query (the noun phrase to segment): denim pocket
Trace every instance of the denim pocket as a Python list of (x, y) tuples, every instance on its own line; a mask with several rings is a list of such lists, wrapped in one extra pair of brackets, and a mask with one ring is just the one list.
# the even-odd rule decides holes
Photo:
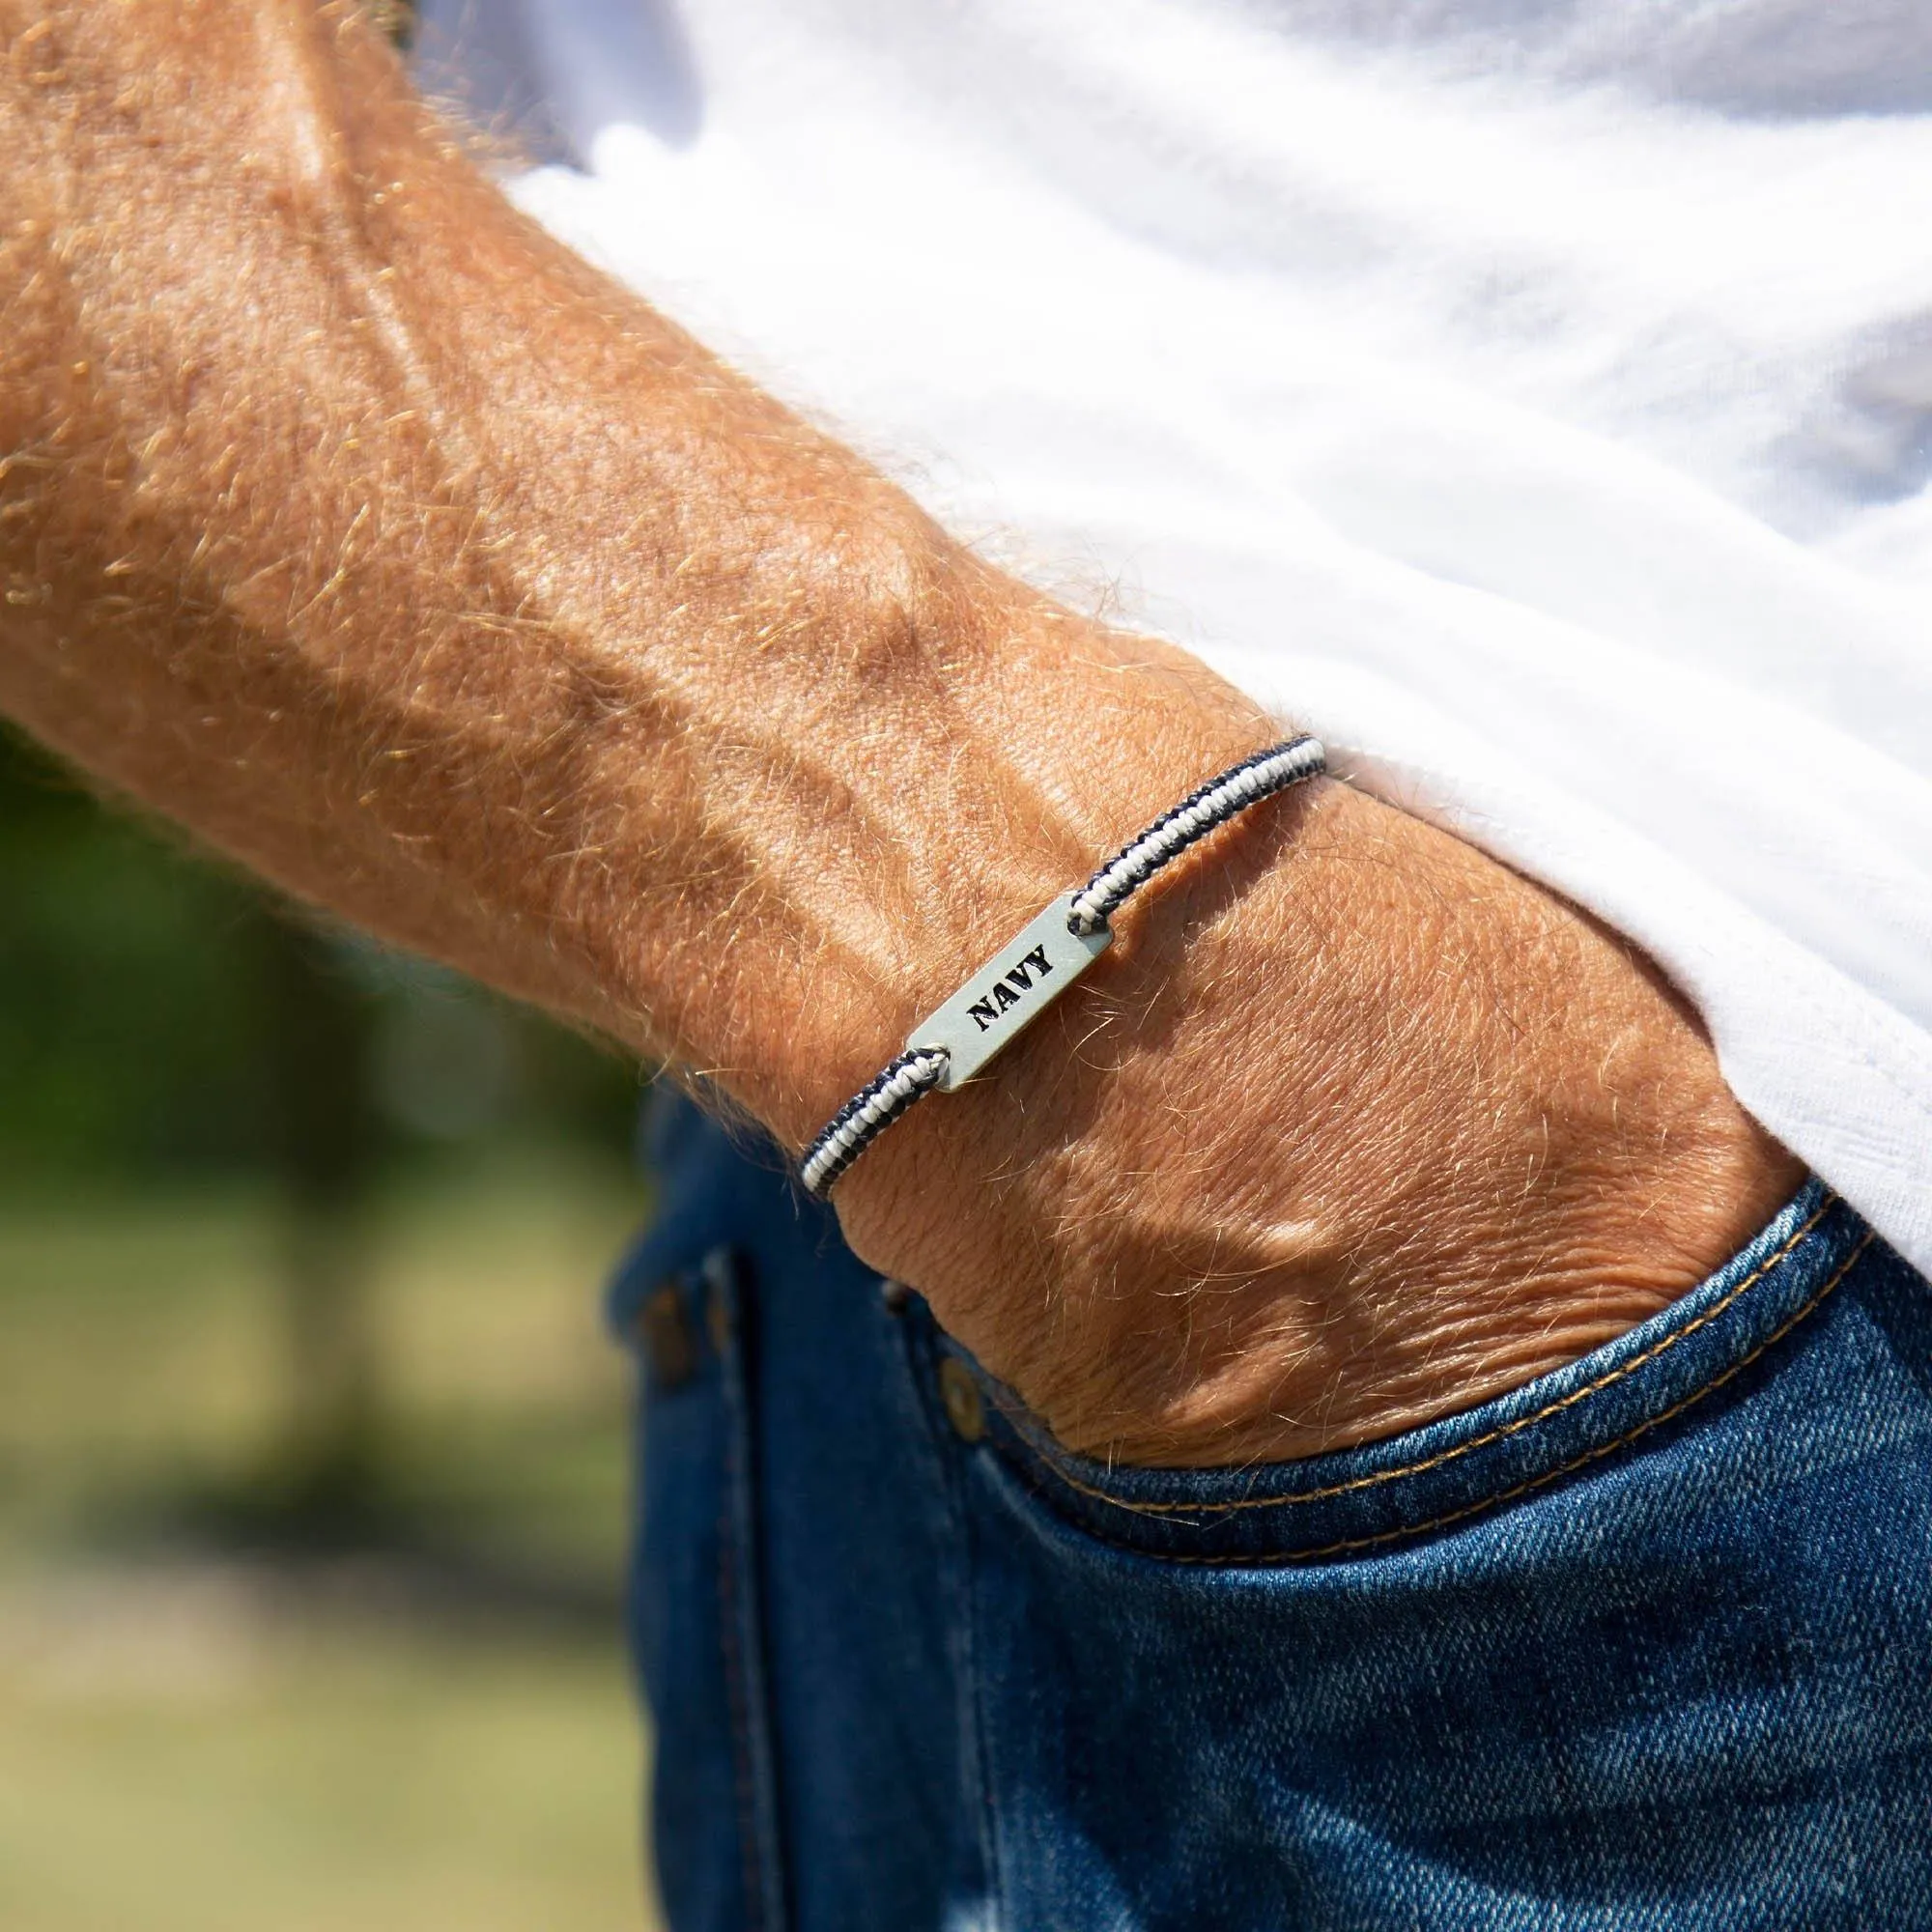
[(1932, 1926), (1932, 1684), (1924, 1664), (1932, 1585), (1932, 1294), (1849, 1208), (1812, 1185), (1736, 1259), (1667, 1312), (1554, 1376), (1396, 1439), (1328, 1457), (1237, 1471), (1111, 1470), (1065, 1455), (983, 1378), (976, 1404), (957, 1393), (966, 1363), (939, 1339), (927, 1381), (936, 1411), (948, 1382), (972, 1569), (973, 1654), (1002, 1923), (1090, 1931), (1298, 1926), (1317, 1932), (1649, 1932)]
[(635, 1275), (618, 1283), (616, 1321), (638, 1347), (642, 1396), (639, 1472), (643, 1519), (631, 1579), (633, 1641), (655, 1730), (652, 1835), (667, 1918), (679, 1928), (776, 1932), (784, 1919), (758, 1558), (753, 1414), (749, 1377), (755, 1336), (755, 1304), (735, 1250), (717, 1245), (695, 1264), (647, 1282)]
[(1700, 1408), (1763, 1370), (1776, 1346), (1827, 1299), (1875, 1238), (1856, 1214), (1814, 1180), (1725, 1266), (1671, 1307), (1575, 1363), (1471, 1409), (1363, 1447), (1313, 1459), (1231, 1469), (1170, 1469), (1110, 1466), (1067, 1453), (1017, 1401), (941, 1336), (932, 1345), (976, 1378), (982, 1394), (986, 1440), (1009, 1479), (1068, 1522), (1112, 1545), (1179, 1563), (1209, 1566), (1296, 1564), (1345, 1560), (1459, 1526), (1565, 1481), (1667, 1432), (1694, 1424)]

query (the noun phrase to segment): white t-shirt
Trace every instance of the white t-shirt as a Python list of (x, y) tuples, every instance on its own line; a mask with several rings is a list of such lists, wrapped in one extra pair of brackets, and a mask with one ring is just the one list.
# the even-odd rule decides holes
[(1039, 581), (1170, 633), (1329, 747), (1339, 769), (1561, 889), (1643, 944), (1699, 1005), (1740, 1098), (1923, 1269), (1932, 1270), (1932, 4), (1903, 0), (433, 0), (422, 42), (434, 63), (462, 17), (474, 85), (545, 114), (554, 160), (515, 185), (523, 204), (755, 376), (895, 472), (953, 528)]

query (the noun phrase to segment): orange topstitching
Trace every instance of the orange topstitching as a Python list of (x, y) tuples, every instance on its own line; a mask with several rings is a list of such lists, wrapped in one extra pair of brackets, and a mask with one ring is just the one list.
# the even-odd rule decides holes
[(1507, 1489), (1434, 1518), (1362, 1537), (1341, 1540), (1306, 1550), (1271, 1553), (1224, 1555), (1160, 1554), (1156, 1560), (1200, 1567), (1278, 1567), (1310, 1562), (1421, 1535), (1455, 1523), (1520, 1497), (1616, 1451), (1655, 1428), (1664, 1424), (1733, 1378), (1804, 1320), (1830, 1295), (1877, 1237), (1868, 1231), (1832, 1277), (1780, 1325), (1743, 1357), (1660, 1413), (1644, 1419), (1619, 1436), (1592, 1448), (1569, 1462)]
[(1234, 1498), (1221, 1501), (1146, 1502), (1127, 1500), (1071, 1475), (1051, 1453), (1030, 1443), (1057, 1480), (1078, 1492), (1133, 1514), (1208, 1516), (1260, 1508), (1275, 1508), (1322, 1501), (1431, 1470), (1529, 1428), (1579, 1403), (1631, 1375), (1722, 1314), (1791, 1254), (1836, 1204), (1836, 1196), (1829, 1196), (1773, 1255), (1698, 1316), (1663, 1336), (1635, 1356), (1529, 1414), (1502, 1424), (1482, 1435), (1413, 1463), (1370, 1472), (1350, 1480), (1300, 1492)]

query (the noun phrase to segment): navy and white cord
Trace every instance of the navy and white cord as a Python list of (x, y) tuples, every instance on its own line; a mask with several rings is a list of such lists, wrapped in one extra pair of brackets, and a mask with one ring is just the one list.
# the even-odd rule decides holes
[(941, 1081), (949, 1057), (944, 1048), (913, 1048), (899, 1054), (841, 1108), (811, 1144), (801, 1163), (801, 1177), (808, 1191), (821, 1199), (867, 1145)]
[(1250, 757), (1209, 781), (1142, 832), (1077, 889), (1053, 902), (909, 1036), (904, 1049), (840, 1109), (808, 1147), (800, 1165), (806, 1190), (821, 1199), (875, 1138), (928, 1092), (952, 1090), (976, 1074), (1088, 968), (1112, 941), (1111, 917), (1153, 875), (1208, 834), (1262, 799), (1321, 774), (1326, 768), (1323, 747), (1312, 737), (1300, 736)]
[(1074, 896), (1068, 922), (1075, 932), (1099, 932), (1124, 901), (1158, 870), (1221, 824), (1262, 799), (1321, 773), (1325, 767), (1324, 748), (1312, 737), (1304, 736), (1278, 745), (1231, 768), (1199, 788), (1157, 820), (1094, 873)]

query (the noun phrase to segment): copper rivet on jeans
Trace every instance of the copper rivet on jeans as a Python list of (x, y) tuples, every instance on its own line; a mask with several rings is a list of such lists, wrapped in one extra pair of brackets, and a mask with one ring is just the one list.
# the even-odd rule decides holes
[(982, 1397), (978, 1382), (968, 1368), (957, 1357), (946, 1356), (940, 1363), (938, 1377), (940, 1392), (948, 1418), (955, 1434), (966, 1443), (977, 1443), (985, 1434), (985, 1416)]
[(661, 1284), (639, 1308), (636, 1327), (654, 1377), (661, 1388), (674, 1388), (689, 1380), (696, 1368), (696, 1348), (690, 1326), (683, 1298), (673, 1281)]

